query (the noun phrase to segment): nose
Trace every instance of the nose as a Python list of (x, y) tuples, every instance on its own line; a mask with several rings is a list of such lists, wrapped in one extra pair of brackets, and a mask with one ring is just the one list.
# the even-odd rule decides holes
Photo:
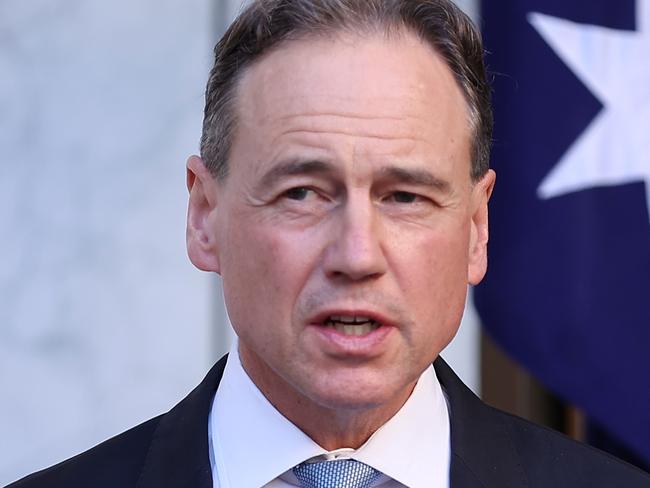
[(378, 278), (386, 272), (387, 265), (380, 219), (371, 202), (360, 198), (356, 201), (349, 199), (339, 210), (335, 218), (335, 223), (329, 244), (326, 250), (324, 265), (327, 276), (336, 279), (343, 278), (352, 281), (360, 281)]

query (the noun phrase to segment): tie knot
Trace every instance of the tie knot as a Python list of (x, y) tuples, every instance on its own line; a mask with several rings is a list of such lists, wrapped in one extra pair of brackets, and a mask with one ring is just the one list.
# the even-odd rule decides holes
[(369, 488), (382, 474), (370, 466), (361, 462), (350, 459), (343, 460), (335, 460), (311, 463), (302, 463), (292, 469), (296, 477), (300, 482), (303, 488)]

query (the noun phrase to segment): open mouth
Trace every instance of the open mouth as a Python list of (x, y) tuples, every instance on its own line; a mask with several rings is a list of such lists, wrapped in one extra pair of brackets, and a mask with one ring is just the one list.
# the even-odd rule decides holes
[(338, 332), (344, 335), (351, 336), (361, 336), (369, 334), (380, 327), (380, 323), (368, 317), (360, 316), (332, 315), (325, 319), (324, 324), (325, 326), (334, 328)]

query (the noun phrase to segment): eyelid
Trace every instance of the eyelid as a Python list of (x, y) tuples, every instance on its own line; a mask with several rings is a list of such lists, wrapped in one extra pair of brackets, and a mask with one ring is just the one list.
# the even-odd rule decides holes
[(417, 191), (409, 189), (394, 189), (385, 193), (387, 199), (395, 196), (397, 194), (411, 195), (419, 199), (429, 199), (429, 197)]
[[(417, 206), (420, 208), (424, 206), (441, 207), (440, 202), (430, 195), (417, 191), (402, 189), (395, 189), (386, 193), (385, 196), (380, 199), (380, 202), (390, 205), (400, 206), (405, 209), (410, 207), (413, 208)], [(413, 201), (407, 202), (401, 202), (397, 201), (395, 195), (400, 193), (406, 194), (414, 196)]]
[[(298, 184), (286, 187), (277, 194), (276, 199), (279, 201), (286, 200), (294, 202), (302, 202), (318, 200), (330, 200), (333, 198), (320, 188), (310, 185), (302, 185)], [(304, 198), (290, 198), (289, 193), (296, 190), (301, 190), (301, 189), (306, 191)]]
[(293, 189), (300, 188), (304, 188), (314, 192), (324, 197), (333, 198), (340, 193), (340, 191), (335, 182), (330, 181), (309, 175), (305, 176), (293, 176), (288, 178), (280, 184), (278, 185), (277, 194), (281, 195)]

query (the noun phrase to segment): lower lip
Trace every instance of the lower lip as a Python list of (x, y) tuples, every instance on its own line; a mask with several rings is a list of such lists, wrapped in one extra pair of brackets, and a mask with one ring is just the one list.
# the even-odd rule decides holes
[(361, 336), (347, 335), (338, 331), (333, 327), (320, 324), (309, 325), (315, 332), (324, 352), (338, 356), (356, 357), (361, 358), (375, 356), (381, 353), (394, 327), (382, 325), (367, 334)]

